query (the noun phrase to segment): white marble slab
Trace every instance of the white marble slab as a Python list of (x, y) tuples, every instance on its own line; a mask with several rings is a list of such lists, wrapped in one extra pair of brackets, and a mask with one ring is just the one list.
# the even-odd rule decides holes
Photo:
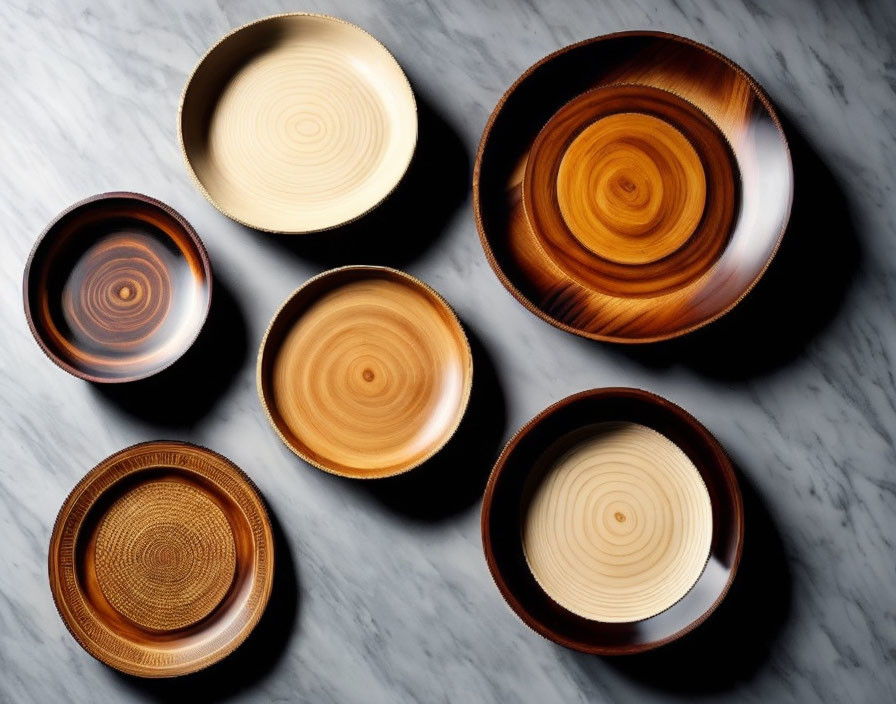
[[(4, 254), (0, 259), (0, 556), (0, 700), (12, 702), (192, 700), (351, 702), (661, 701), (687, 699), (775, 702), (896, 701), (896, 391), (893, 378), (896, 361), (896, 5), (889, 2), (715, 2), (446, 0), (220, 1), (6, 0), (0, 7), (0, 219)], [(792, 132), (798, 179), (797, 227), (768, 278), (731, 318), (682, 343), (636, 350), (592, 343), (555, 330), (528, 313), (498, 284), (478, 244), (469, 201), (472, 156), (489, 113), (504, 89), (532, 62), (566, 43), (615, 30), (647, 27), (685, 34), (723, 51), (758, 77), (780, 107)], [(749, 504), (744, 570), (728, 603), (690, 642), (640, 659), (608, 660), (572, 653), (539, 638), (514, 617), (495, 590), (481, 555), (478, 508), (484, 477), (504, 439), (542, 407), (576, 390), (609, 384), (647, 387), (682, 404), (708, 425), (738, 461)], [(411, 174), (423, 221), (380, 220), (356, 237), (356, 250), (323, 238), (291, 242), (241, 228), (220, 215), (191, 187), (176, 144), (175, 113), (183, 83), (203, 50), (231, 27), (266, 14), (299, 8), (336, 14), (362, 25), (387, 44), (407, 70), (422, 101), (428, 163)], [(55, 612), (46, 577), (46, 546), (57, 508), (79, 477), (104, 456), (135, 442), (158, 438), (186, 438), (225, 453), (252, 475), (269, 501), (281, 531), (277, 594), (263, 629), (222, 666), (187, 680), (147, 682), (124, 677), (94, 661), (75, 644)], [(286, 295), (313, 273), (344, 263), (383, 263), (402, 267), (438, 288), (456, 307), (477, 342), (477, 425), (425, 479), (401, 485), (359, 485), (314, 471), (283, 449), (259, 408), (254, 387), (254, 354), (269, 318)], [(21, 276), (26, 256), (44, 224), (66, 205), (96, 191), (138, 190), (167, 201), (190, 220), (205, 240), (219, 279), (212, 345), (207, 338), (178, 378), (196, 384), (196, 401), (169, 394), (171, 384), (110, 392), (76, 380), (50, 364), (31, 339), (21, 309)]]

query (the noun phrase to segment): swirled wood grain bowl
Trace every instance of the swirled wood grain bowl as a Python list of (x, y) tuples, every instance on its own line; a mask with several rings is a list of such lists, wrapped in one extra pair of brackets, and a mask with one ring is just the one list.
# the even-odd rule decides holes
[(743, 506), (734, 471), (722, 448), (706, 429), (686, 411), (654, 394), (628, 387), (589, 390), (564, 399), (539, 414), (514, 436), (493, 468), (482, 506), (482, 533), (485, 556), (495, 582), (510, 607), (535, 631), (565, 646), (587, 652), (608, 655), (641, 652), (672, 641), (700, 625), (724, 598), (736, 574), (743, 543)]
[(423, 463), (445, 445), (459, 426), (469, 400), (473, 370), (471, 349), (459, 320), (444, 299), (430, 287), (406, 273), (384, 267), (351, 266), (328, 271), (308, 281), (290, 296), (273, 318), (260, 348), (257, 367), (257, 383), (260, 400), (277, 434), (294, 453), (321, 470), (353, 478), (381, 478), (405, 472)]
[(204, 324), (211, 303), (212, 279), (210, 262), (202, 242), (186, 220), (164, 203), (140, 194), (117, 192), (98, 195), (77, 203), (58, 216), (38, 239), (25, 266), (23, 292), (26, 318), (37, 342), (52, 361), (73, 375), (98, 383), (131, 381), (151, 376), (173, 363), (191, 346)]
[(788, 222), (793, 190), (793, 173), (787, 141), (770, 101), (755, 81), (729, 59), (688, 39), (655, 32), (629, 32), (591, 39), (562, 49), (529, 68), (501, 98), (483, 133), (474, 170), (474, 213), (486, 256), (505, 287), (530, 311), (558, 327), (586, 337), (617, 342), (649, 342), (678, 336), (711, 322), (737, 304), (757, 282), (773, 258)]
[(409, 166), (417, 141), (417, 111), (412, 88), (398, 63), (381, 43), (357, 26), (333, 17), (298, 13), (266, 17), (234, 30), (214, 45), (200, 61), (184, 89), (179, 116), (179, 134), (185, 162), (199, 189), (222, 213), (243, 224), (265, 231), (296, 234), (330, 229), (356, 219), (377, 206), (392, 192)]
[(160, 441), (136, 445), (110, 456), (87, 474), (71, 492), (60, 510), (49, 545), (49, 573), (51, 592), (60, 615), (76, 641), (93, 656), (117, 670), (143, 677), (170, 677), (194, 672), (221, 660), (247, 638), (264, 612), (273, 584), (274, 548), (271, 528), (264, 504), (250, 479), (229, 460), (209, 450), (185, 443)]

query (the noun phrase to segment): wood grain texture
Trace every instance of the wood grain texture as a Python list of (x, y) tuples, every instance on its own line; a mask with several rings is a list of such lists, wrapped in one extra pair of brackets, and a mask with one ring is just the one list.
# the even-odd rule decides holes
[(453, 435), (465, 411), (472, 383), (472, 356), (464, 331), (450, 307), (438, 294), (419, 280), (396, 270), (379, 267), (357, 266), (332, 270), (314, 278), (296, 291), (284, 304), (271, 323), (259, 352), (257, 379), (260, 399), (281, 439), (299, 456), (321, 469), (353, 478), (374, 478), (395, 475), (419, 465), (438, 451)]
[(186, 220), (166, 205), (154, 199), (135, 193), (108, 193), (92, 197), (73, 205), (57, 217), (40, 236), (31, 253), (24, 272), (23, 293), (26, 317), (36, 341), (53, 362), (74, 375), (95, 382), (124, 382), (148, 377), (169, 366), (189, 348), (204, 324), (211, 302), (212, 278), (210, 262), (202, 242)]
[[(774, 255), (788, 221), (793, 190), (793, 175), (789, 151), (777, 117), (762, 89), (743, 70), (713, 50), (686, 39), (662, 33), (630, 32), (600, 37), (563, 48), (531, 67), (502, 97), (483, 133), (474, 169), (474, 212), (485, 253), (504, 286), (530, 311), (562, 329), (590, 338), (619, 342), (647, 342), (677, 336), (704, 325), (730, 310), (757, 282)], [(612, 90), (630, 91), (628, 108), (614, 107), (604, 117), (627, 111), (660, 119), (686, 138), (699, 157), (707, 183), (703, 217), (691, 237), (683, 237), (695, 208), (677, 200), (674, 217), (663, 217), (674, 233), (664, 238), (648, 228), (648, 247), (620, 246), (620, 240), (633, 237), (617, 229), (630, 205), (619, 210), (619, 181), (599, 186), (604, 195), (615, 189), (618, 213), (609, 222), (592, 203), (569, 217), (580, 226), (577, 239), (562, 212), (555, 184), (532, 183), (542, 201), (558, 200), (557, 205), (526, 214), (524, 193), (531, 177), (559, 175), (561, 160), (577, 137), (617, 153), (620, 140), (599, 128), (600, 101), (612, 102)], [(671, 185), (676, 194), (694, 185), (680, 174), (665, 183), (656, 172), (659, 161), (675, 169), (695, 162), (687, 149), (667, 128), (663, 157), (656, 151), (657, 137), (639, 125), (635, 148), (623, 141), (628, 185)], [(586, 163), (565, 175), (565, 190), (586, 188), (595, 155), (581, 148)], [(554, 161), (528, 158), (543, 128), (556, 113), (558, 119), (541, 139)], [(594, 233), (594, 220), (613, 223), (616, 239)], [(530, 223), (530, 219), (554, 216), (553, 225)], [(570, 127), (563, 122), (582, 109), (584, 115)]]
[[(643, 652), (677, 639), (703, 622), (725, 597), (736, 573), (742, 551), (744, 523), (742, 500), (732, 465), (714, 437), (686, 411), (659, 396), (630, 387), (585, 390), (547, 408), (518, 431), (501, 454), (490, 476), (483, 502), (481, 525), (485, 557), (495, 582), (506, 602), (526, 624), (542, 635), (564, 646), (591, 653), (609, 655)], [(658, 529), (675, 523), (665, 512), (675, 513), (678, 505), (680, 517), (691, 516), (689, 538), (680, 541), (667, 531), (669, 542), (658, 541), (655, 567), (666, 575), (655, 582), (649, 569), (634, 580), (635, 589), (626, 595), (617, 592), (604, 601), (598, 592), (613, 581), (606, 568), (608, 549), (626, 553), (631, 547), (649, 543), (655, 536), (638, 533), (638, 540), (629, 544), (629, 520), (635, 532), (645, 519)], [(607, 429), (644, 427), (663, 436), (660, 443), (653, 434), (645, 444), (644, 430), (634, 431), (636, 449), (622, 462), (619, 491), (592, 491), (576, 482), (598, 487), (607, 477), (589, 457), (605, 458)], [(654, 444), (662, 445), (663, 467), (672, 469), (681, 481), (661, 483), (645, 478), (645, 468), (658, 466)], [(588, 534), (617, 544), (613, 548), (583, 539)], [(684, 549), (675, 559), (668, 559), (669, 546)], [(706, 495), (711, 509), (711, 531), (706, 520)], [(590, 522), (582, 516), (589, 506), (596, 509)], [(572, 504), (555, 498), (575, 494)], [(706, 494), (693, 479), (694, 467)], [(704, 551), (705, 539), (709, 538), (708, 558)], [(641, 591), (649, 583), (654, 591)], [(592, 580), (594, 570), (602, 574)]]
[(276, 232), (301, 233), (329, 229), (354, 220), (375, 207), (394, 189), (409, 165), (417, 140), (417, 112), (412, 89), (400, 66), (382, 44), (360, 28), (334, 17), (308, 14), (284, 14), (261, 19), (237, 29), (223, 38), (203, 57), (185, 87), (180, 110), (179, 133), (185, 161), (199, 188), (222, 213), (250, 227)]
[(708, 560), (712, 531), (712, 510), (707, 489), (695, 466), (677, 446), (655, 430), (635, 423), (601, 422), (559, 439), (541, 458), (532, 473), (523, 509), (522, 537), (526, 560), (535, 578), (549, 596), (570, 611), (586, 618), (608, 622), (630, 622), (652, 617), (675, 604), (693, 587)]
[(92, 655), (113, 668), (141, 677), (169, 677), (191, 673), (219, 661), (245, 640), (260, 618), (271, 592), (274, 562), (272, 533), (263, 502), (250, 479), (227, 459), (204, 448), (179, 442), (158, 441), (136, 445), (114, 454), (95, 467), (75, 487), (60, 510), (49, 545), (49, 584), (59, 613), (74, 638)]

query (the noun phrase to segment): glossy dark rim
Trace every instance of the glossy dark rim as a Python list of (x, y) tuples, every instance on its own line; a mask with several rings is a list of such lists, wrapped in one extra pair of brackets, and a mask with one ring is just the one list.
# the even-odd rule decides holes
[[(169, 440), (156, 440), (137, 443), (121, 449), (100, 462), (79, 480), (69, 493), (58, 512), (51, 533), (47, 564), (51, 593), (57, 613), (71, 636), (94, 659), (114, 669), (141, 677), (163, 679), (192, 674), (212, 666), (232, 653), (249, 637), (262, 618), (272, 593), (275, 567), (275, 553), (273, 533), (266, 501), (258, 487), (248, 474), (228, 458), (204, 446), (185, 441)], [(119, 458), (138, 448), (151, 448), (155, 446), (180, 446), (187, 450), (206, 455), (209, 459), (231, 470), (248, 486), (258, 499), (260, 510), (260, 518), (264, 525), (269, 544), (266, 557), (265, 587), (261, 595), (257, 612), (246, 626), (223, 648), (197, 666), (189, 666), (178, 672), (149, 675), (136, 670), (131, 671), (107, 662), (93, 646), (77, 635), (60, 607), (63, 598), (57, 593), (56, 577), (61, 568), (57, 564), (57, 553), (53, 550), (73, 500), (84, 487), (115, 466)]]
[[(28, 257), (23, 274), (23, 295), (25, 316), (32, 335), (44, 354), (57, 366), (76, 377), (95, 383), (123, 383), (141, 380), (154, 375), (168, 368), (180, 359), (197, 339), (207, 319), (211, 306), (213, 283), (211, 264), (206, 248), (194, 229), (183, 216), (165, 203), (154, 198), (139, 193), (122, 191), (112, 191), (91, 196), (73, 204), (57, 215), (38, 237)], [(58, 356), (46, 343), (35, 325), (29, 297), (29, 284), (33, 262), (37, 253), (45, 241), (53, 236), (56, 227), (65, 217), (79, 209), (86, 209), (95, 204), (115, 199), (136, 201), (156, 207), (175, 220), (192, 243), (202, 263), (207, 282), (207, 290), (205, 308), (201, 322), (197, 327), (195, 334), (186, 342), (180, 352), (164, 365), (144, 373), (123, 377), (107, 377), (87, 373), (70, 364)]]
[[(556, 402), (529, 421), (511, 438), (494, 466), (482, 501), (481, 528), (484, 553), (492, 578), (509, 607), (534, 631), (560, 645), (591, 654), (610, 655), (634, 654), (655, 648), (684, 636), (705, 621), (724, 599), (733, 581), (741, 559), (744, 536), (743, 503), (733, 467), (722, 446), (703, 425), (681, 407), (653, 393), (634, 388), (614, 387), (583, 391)], [(709, 560), (695, 586), (674, 605), (653, 617), (630, 623), (604, 623), (583, 618), (554, 602), (540, 587), (526, 564), (519, 528), (522, 487), (539, 454), (556, 439), (580, 426), (611, 418), (635, 421), (654, 426), (682, 449), (694, 463), (707, 486), (713, 510), (713, 534)], [(728, 573), (723, 582), (715, 569), (717, 561)]]
[[(615, 343), (637, 345), (674, 339), (695, 331), (717, 320), (728, 313), (743, 300), (761, 279), (776, 256), (789, 224), (794, 192), (793, 181), (793, 169), (789, 145), (779, 118), (767, 93), (754, 77), (739, 65), (720, 52), (706, 45), (686, 37), (667, 32), (648, 30), (627, 30), (590, 38), (563, 47), (545, 56), (525, 70), (502, 95), (489, 117), (479, 142), (474, 163), (472, 197), (473, 212), (481, 245), (490, 266), (503, 286), (524, 308), (551, 325), (565, 331), (585, 338)], [(631, 338), (591, 333), (577, 328), (553, 317), (527, 298), (510, 279), (500, 266), (489, 242), (483, 222), (479, 183), (484, 153), (495, 122), (510, 97), (520, 85), (546, 63), (566, 53), (597, 42), (628, 37), (651, 37), (684, 43), (701, 50), (722, 61), (746, 80), (768, 113), (782, 140), (788, 157), (791, 185), (786, 218), (771, 252), (762, 269), (734, 302), (717, 313), (694, 325), (664, 335), (645, 338)]]

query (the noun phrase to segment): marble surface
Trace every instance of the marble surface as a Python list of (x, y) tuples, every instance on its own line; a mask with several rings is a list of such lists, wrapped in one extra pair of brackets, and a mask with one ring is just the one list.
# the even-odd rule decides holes
[[(0, 145), (0, 211), (4, 253), (0, 260), (0, 413), (0, 700), (12, 702), (101, 702), (227, 699), (235, 701), (433, 702), (733, 700), (751, 702), (880, 702), (896, 700), (896, 380), (896, 54), (896, 5), (890, 2), (719, 2), (443, 0), (309, 0), (104, 2), (6, 0), (0, 7)], [(794, 226), (766, 280), (730, 317), (679, 343), (632, 349), (592, 343), (555, 330), (526, 311), (499, 285), (479, 245), (471, 212), (469, 182), (475, 148), (488, 115), (505, 88), (531, 63), (566, 43), (625, 28), (659, 28), (705, 41), (740, 63), (763, 83), (786, 119), (798, 173)], [(643, 657), (605, 660), (567, 651), (530, 632), (500, 600), (481, 555), (478, 508), (485, 477), (501, 445), (519, 425), (550, 403), (581, 388), (635, 384), (681, 403), (710, 427), (738, 463), (747, 504), (747, 550), (735, 589), (715, 617), (686, 641)], [(73, 641), (55, 612), (46, 577), (46, 549), (56, 510), (77, 480), (99, 460), (128, 444), (155, 438), (191, 439), (229, 456), (256, 480), (277, 519), (278, 581), (268, 614), (256, 635), (223, 665), (188, 679), (150, 683), (120, 675), (90, 658)], [(175, 114), (184, 81), (204, 49), (232, 27), (266, 14), (299, 8), (336, 14), (364, 26), (391, 48), (414, 82), (421, 104), (421, 155), (395, 206), (341, 234), (289, 240), (244, 229), (217, 213), (191, 186), (176, 143)], [(404, 268), (439, 289), (458, 310), (474, 341), (477, 371), (473, 413), (450, 451), (407, 481), (360, 485), (312, 470), (283, 448), (259, 408), (254, 381), (255, 352), (270, 316), (296, 285), (325, 268), (346, 263), (382, 263)], [(69, 377), (44, 358), (25, 327), (20, 278), (32, 243), (47, 221), (68, 204), (97, 191), (139, 190), (168, 202), (191, 220), (208, 247), (219, 280), (212, 320), (198, 346), (165, 377), (134, 387), (105, 389)]]

